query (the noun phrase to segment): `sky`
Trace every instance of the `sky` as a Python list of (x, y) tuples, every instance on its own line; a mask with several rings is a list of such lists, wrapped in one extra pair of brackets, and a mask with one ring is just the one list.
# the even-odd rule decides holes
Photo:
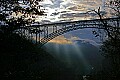
[[(97, 10), (99, 6), (100, 7), (102, 8), (100, 9), (104, 11), (104, 0), (43, 0), (43, 1), (39, 3), (42, 5), (44, 9), (46, 9), (45, 11), (47, 15), (45, 16), (40, 16), (35, 20), (38, 21), (43, 24), (46, 23), (62, 22), (71, 21), (83, 20), (96, 19), (97, 17), (96, 13), (92, 12), (94, 13), (86, 14), (86, 12), (94, 9)], [(59, 43), (64, 44), (62, 43), (68, 44), (73, 42), (68, 39), (70, 38), (74, 36), (74, 37), (78, 37), (80, 39), (88, 39), (92, 40), (96, 42), (99, 42), (99, 38), (95, 38), (93, 34), (92, 35), (92, 30), (94, 29), (85, 29), (83, 30), (79, 30), (67, 33), (54, 39), (48, 42), (54, 43), (56, 43), (54, 42), (61, 44)]]
[(46, 16), (39, 16), (36, 20), (36, 21), (40, 21), (44, 23), (63, 21), (72, 21), (81, 20), (88, 19), (92, 19), (96, 18), (97, 15), (95, 13), (89, 14), (85, 14), (86, 12), (94, 9), (97, 10), (99, 6), (100, 8), (101, 6), (101, 10), (104, 11), (105, 11), (104, 4), (104, 0), (43, 0), (45, 1), (39, 3), (43, 6), (43, 9), (44, 7), (46, 14), (45, 12)]
[[(46, 9), (45, 12), (46, 15), (44, 16), (40, 16), (35, 20), (38, 21), (43, 24), (46, 23), (62, 22), (71, 21), (83, 20), (96, 19), (97, 17), (96, 13), (93, 12), (89, 14), (86, 14), (86, 12), (94, 9), (97, 10), (99, 6), (100, 8), (101, 6), (101, 10), (103, 11), (105, 10), (104, 5), (104, 1), (106, 0), (44, 0), (41, 2), (40, 3), (43, 7), (43, 9)], [(85, 40), (92, 41), (96, 42), (96, 44), (100, 42), (100, 38), (96, 38), (92, 33), (93, 32), (91, 31), (95, 29), (83, 29), (84, 30), (80, 30), (69, 32), (61, 36), (59, 36), (54, 39), (48, 42), (51, 43), (65, 44), (69, 43), (67, 44), (72, 44), (74, 40), (71, 40), (71, 38), (75, 38), (75, 36), (78, 40), (82, 39), (80, 40)]]

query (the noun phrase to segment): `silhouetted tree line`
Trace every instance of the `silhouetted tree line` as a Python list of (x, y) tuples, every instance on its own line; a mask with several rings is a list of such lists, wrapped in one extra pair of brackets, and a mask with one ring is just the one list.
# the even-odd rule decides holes
[(3, 32), (6, 33), (10, 33), (17, 29), (19, 29), (20, 26), (24, 26), (29, 24), (34, 23), (36, 16), (41, 15), (45, 14), (44, 13), (43, 9), (42, 11), (41, 9), (41, 5), (38, 3), (42, 0), (0, 0), (0, 24), (1, 22), (0, 27), (0, 32), (3, 33)]
[[(120, 71), (120, 0), (112, 0), (105, 2), (105, 7), (106, 7), (111, 10), (111, 15), (113, 15), (113, 16), (118, 18), (117, 24), (113, 22), (111, 23), (103, 21), (104, 18), (108, 18), (106, 16), (101, 13), (100, 8), (100, 6), (98, 10), (92, 10), (92, 12), (95, 12), (98, 16), (103, 25), (104, 31), (106, 34), (107, 39), (104, 41), (103, 42), (101, 48), (100, 46), (100, 50), (101, 54), (105, 57), (105, 61), (104, 59), (102, 66), (102, 70), (96, 74), (95, 75), (97, 78), (97, 80), (119, 80), (120, 78), (119, 79)], [(94, 30), (93, 33), (96, 37), (102, 37), (99, 35), (103, 35), (103, 32), (102, 34), (100, 30), (99, 32), (100, 29), (97, 31)], [(113, 24), (115, 25), (110, 25)]]

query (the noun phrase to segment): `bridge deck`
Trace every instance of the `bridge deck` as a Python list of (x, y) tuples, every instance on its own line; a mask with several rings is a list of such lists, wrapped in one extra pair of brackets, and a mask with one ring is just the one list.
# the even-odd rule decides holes
[(70, 31), (79, 29), (88, 28), (95, 28), (104, 29), (107, 25), (107, 28), (120, 28), (120, 18), (105, 18), (107, 19), (99, 20), (101, 19), (87, 20), (81, 20), (77, 21), (63, 22), (56, 23), (42, 24), (34, 24), (36, 25), (32, 24), (27, 26), (22, 26), (21, 29), (17, 30), (19, 34), (21, 34), (23, 36), (27, 36), (28, 39), (35, 39), (36, 43), (42, 44), (43, 45), (52, 39), (60, 35)]

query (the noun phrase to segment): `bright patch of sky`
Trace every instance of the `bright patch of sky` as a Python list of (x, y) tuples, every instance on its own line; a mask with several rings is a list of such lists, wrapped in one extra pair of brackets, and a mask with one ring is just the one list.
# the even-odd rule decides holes
[(104, 0), (43, 0), (45, 1), (39, 3), (43, 6), (43, 9), (44, 7), (46, 14), (45, 12), (46, 16), (38, 17), (36, 21), (46, 22), (47, 23), (51, 22), (66, 21), (73, 21), (77, 20), (92, 19), (96, 17), (95, 15), (94, 17), (91, 15), (87, 15), (87, 18), (86, 15), (84, 13), (88, 11), (89, 10), (94, 9), (98, 9), (98, 7), (102, 7), (103, 9)]

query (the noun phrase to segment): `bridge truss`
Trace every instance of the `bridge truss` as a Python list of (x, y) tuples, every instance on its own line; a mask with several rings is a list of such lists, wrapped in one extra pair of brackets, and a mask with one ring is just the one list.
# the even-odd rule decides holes
[[(21, 34), (19, 35), (24, 36), (28, 39), (32, 40), (34, 39), (36, 44), (40, 44), (42, 45), (46, 44), (46, 43), (54, 38), (67, 32), (79, 29), (89, 28), (93, 28), (104, 29), (107, 24), (109, 26), (106, 28), (111, 28), (111, 26), (114, 27), (120, 28), (120, 18), (106, 18), (108, 19), (104, 19), (101, 21), (100, 19), (90, 20), (82, 20), (78, 21), (64, 22), (57, 23), (43, 24), (32, 25), (26, 26), (21, 26), (20, 29), (16, 30), (16, 33)], [(110, 27), (109, 25), (110, 23)]]

